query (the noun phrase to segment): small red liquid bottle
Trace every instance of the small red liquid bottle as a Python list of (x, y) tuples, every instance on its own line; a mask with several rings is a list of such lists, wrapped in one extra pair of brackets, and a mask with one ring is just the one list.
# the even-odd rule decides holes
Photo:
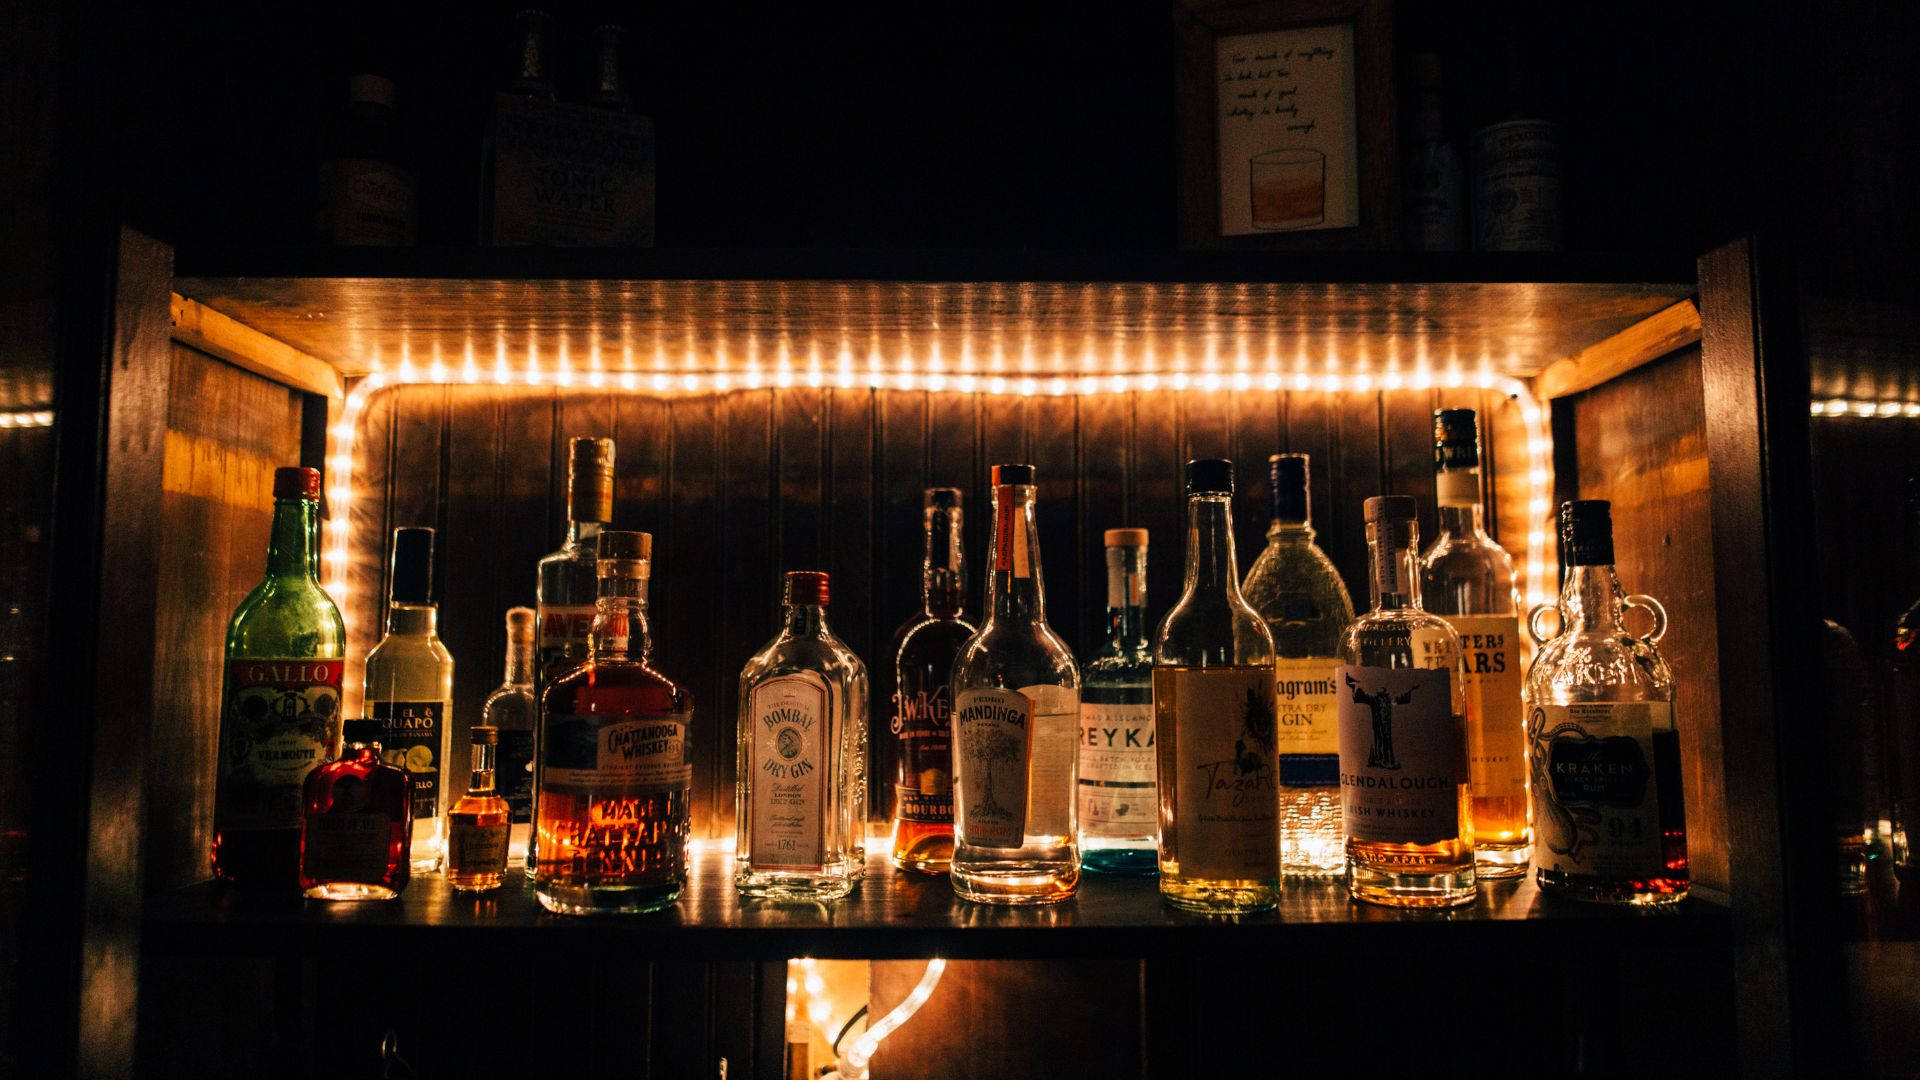
[(301, 836), (299, 883), (305, 897), (328, 900), (387, 900), (396, 898), (409, 882), (412, 805), (410, 780), (405, 771), (381, 761), (379, 745), (362, 726), (367, 721), (349, 721), (346, 726), (348, 741), (341, 757), (311, 772), (304, 785), (304, 823)]

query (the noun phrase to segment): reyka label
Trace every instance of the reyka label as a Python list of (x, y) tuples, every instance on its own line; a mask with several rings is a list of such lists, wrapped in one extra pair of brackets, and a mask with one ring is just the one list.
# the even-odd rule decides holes
[(1127, 704), (1081, 701), (1078, 786), (1080, 828), (1111, 835), (1147, 835), (1157, 829), (1157, 770), (1153, 708), (1151, 702)]
[(1671, 704), (1660, 702), (1539, 705), (1529, 709), (1527, 728), (1533, 762), (1534, 866), (1572, 874), (1639, 879), (1665, 874), (1652, 736), (1656, 724), (1663, 728), (1671, 723)]
[(1334, 657), (1282, 658), (1276, 661), (1275, 711), (1280, 787), (1331, 787), (1338, 784), (1338, 702), (1334, 672), (1340, 662)]
[(1521, 686), (1523, 679), (1519, 651), (1521, 641), (1517, 616), (1510, 615), (1446, 616), (1461, 641), (1461, 674), (1465, 693), (1471, 794), (1474, 799), (1526, 798), (1525, 730), (1521, 715)]
[(1459, 837), (1459, 786), (1467, 782), (1465, 738), (1460, 719), (1454, 715), (1451, 701), (1453, 672), (1446, 668), (1384, 668), (1341, 665), (1335, 672), (1339, 693), (1340, 770), (1343, 810), (1349, 837), (1366, 842), (1432, 844)]
[(1263, 666), (1202, 669), (1166, 668), (1155, 670), (1156, 706), (1173, 725), (1175, 805), (1174, 823), (1179, 871), (1182, 877), (1237, 880), (1278, 878), (1279, 840), (1273, 669)]
[(575, 605), (543, 604), (537, 607), (536, 630), (537, 670), (543, 682), (548, 682), (586, 658), (596, 608), (594, 604)]
[(687, 756), (687, 724), (691, 714), (679, 713), (633, 719), (570, 715), (550, 715), (542, 747), (541, 790), (585, 797), (593, 800), (631, 798), (673, 791), (685, 796), (691, 780), (691, 766)]
[(370, 717), (382, 724), (382, 759), (388, 764), (406, 771), (411, 782), (414, 822), (419, 823), (437, 821), (443, 785), (444, 718), (447, 703), (439, 701), (374, 701), (369, 704)]
[(301, 788), (309, 772), (331, 758), (339, 742), (339, 706), (345, 662), (339, 659), (234, 659), (228, 661), (219, 768), (221, 829), (299, 828), (302, 822)]
[(951, 727), (951, 696), (945, 682), (911, 691), (903, 687), (894, 694), (894, 714), (890, 727), (897, 740), (898, 773), (895, 782), (896, 816), (903, 821), (942, 824), (953, 822)]
[(748, 862), (751, 870), (819, 871), (825, 862), (828, 795), (827, 740), (831, 714), (829, 687), (817, 673), (799, 673), (767, 679), (749, 690), (749, 755), (747, 760), (750, 815)]

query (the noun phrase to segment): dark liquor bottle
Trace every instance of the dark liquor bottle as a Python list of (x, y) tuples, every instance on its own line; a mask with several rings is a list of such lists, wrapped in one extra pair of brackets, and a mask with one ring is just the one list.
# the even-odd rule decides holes
[(232, 884), (294, 888), (298, 877), (303, 785), (309, 773), (333, 756), (338, 740), (346, 636), (339, 612), (317, 578), (320, 472), (306, 468), (282, 468), (275, 471), (273, 492), (275, 503), (264, 579), (235, 610), (228, 629), (225, 654), (226, 683), (221, 715), (212, 863), (215, 879)]
[(1466, 248), (1466, 210), (1465, 167), (1447, 121), (1440, 57), (1432, 52), (1413, 53), (1409, 66), (1410, 103), (1406, 138), (1403, 145), (1405, 218), (1404, 226), (1408, 248), (1421, 251), (1460, 251)]
[(380, 75), (357, 74), (350, 79), (347, 108), (333, 129), (329, 153), (320, 166), (316, 234), (320, 243), (344, 246), (408, 246), (416, 242), (418, 217), (415, 176), (402, 162), (401, 142), (397, 128), (394, 82)]
[(495, 757), (499, 739), (499, 730), (483, 723), (471, 729), (471, 779), (466, 792), (448, 812), (447, 880), (457, 892), (484, 892), (500, 887), (507, 859), (509, 828), (509, 804), (495, 791)]
[(342, 757), (311, 772), (304, 783), (304, 829), (301, 838), (299, 884), (306, 897), (327, 900), (379, 900), (396, 898), (410, 880), (410, 858), (412, 795), (407, 771), (383, 762), (378, 738), (384, 725), (378, 721), (357, 720), (347, 723), (347, 744)]
[(1471, 139), (1472, 207), (1475, 250), (1497, 252), (1553, 252), (1565, 248), (1560, 129), (1548, 106), (1545, 81), (1527, 44), (1512, 32), (1502, 40), (1495, 85)]
[(965, 567), (962, 538), (962, 493), (955, 488), (932, 488), (925, 492), (925, 549), (922, 610), (899, 628), (893, 649), (894, 689), (891, 699), (893, 830), (889, 859), (899, 868), (929, 873), (946, 873), (953, 850), (952, 747), (952, 699), (950, 680), (954, 657), (977, 629), (964, 616)]

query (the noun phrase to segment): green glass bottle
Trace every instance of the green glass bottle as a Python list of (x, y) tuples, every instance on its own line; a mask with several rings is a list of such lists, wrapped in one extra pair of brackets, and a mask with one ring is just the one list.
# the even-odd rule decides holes
[(312, 468), (279, 468), (274, 477), (275, 506), (264, 579), (234, 611), (227, 634), (212, 856), (214, 878), (229, 884), (297, 888), (303, 785), (308, 773), (336, 754), (341, 734), (340, 706), (346, 636), (340, 612), (320, 584), (318, 527), (321, 475)]

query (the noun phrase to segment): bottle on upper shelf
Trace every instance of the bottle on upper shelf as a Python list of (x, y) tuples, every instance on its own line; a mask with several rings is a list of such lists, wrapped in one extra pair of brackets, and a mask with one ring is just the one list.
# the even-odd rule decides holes
[(498, 730), (496, 788), (509, 807), (509, 864), (525, 864), (532, 826), (534, 743), (537, 703), (534, 690), (534, 655), (536, 612), (528, 607), (514, 607), (505, 614), (507, 637), (504, 681), (483, 703), (481, 723)]
[(339, 901), (395, 899), (410, 881), (412, 793), (407, 771), (382, 761), (379, 738), (384, 725), (377, 721), (347, 720), (344, 755), (308, 774), (303, 787), (304, 820), (299, 849), (299, 886), (308, 898)]
[(1152, 656), (1146, 619), (1146, 584), (1149, 535), (1144, 528), (1105, 529), (1108, 633), (1100, 651), (1083, 665), (1078, 785), (1081, 863), (1091, 871), (1149, 876), (1158, 872), (1158, 821), (1157, 768), (1152, 690)]
[(1334, 674), (1340, 663), (1340, 637), (1354, 616), (1350, 595), (1336, 568), (1316, 543), (1310, 520), (1308, 455), (1294, 453), (1269, 456), (1271, 515), (1267, 545), (1251, 568), (1241, 591), (1266, 622), (1276, 653), (1276, 729), (1283, 874), (1290, 877), (1321, 878), (1341, 875), (1346, 865), (1339, 768), (1338, 696)]
[(1432, 52), (1415, 52), (1409, 60), (1407, 124), (1402, 147), (1403, 163), (1404, 235), (1410, 250), (1451, 252), (1467, 249), (1466, 168), (1449, 124), (1440, 56)]
[(1340, 770), (1347, 843), (1349, 891), (1356, 899), (1396, 907), (1447, 907), (1471, 904), (1477, 895), (1465, 715), (1458, 635), (1446, 621), (1422, 609), (1415, 500), (1407, 496), (1380, 496), (1366, 499), (1372, 605), (1343, 632), (1336, 680), (1339, 696)]
[(1070, 898), (1078, 886), (1080, 866), (1076, 824), (1076, 765), (1080, 678), (1070, 651), (1047, 624), (1036, 519), (1034, 468), (1025, 464), (992, 466), (993, 527), (984, 621), (955, 659), (951, 684), (955, 700), (954, 769), (956, 844), (949, 874), (956, 894), (968, 900), (998, 904), (1048, 903)]
[(865, 665), (833, 632), (828, 623), (829, 579), (825, 572), (795, 571), (785, 574), (782, 627), (772, 641), (750, 659), (740, 674), (737, 758), (735, 885), (745, 895), (781, 901), (829, 901), (846, 897), (864, 874), (867, 674)]
[(1501, 38), (1492, 69), (1495, 73), (1470, 141), (1472, 221), (1475, 250), (1489, 252), (1556, 252), (1565, 249), (1560, 126), (1552, 117), (1545, 81), (1532, 47), (1511, 27)]
[(384, 724), (380, 740), (385, 761), (408, 771), (414, 801), (411, 852), (413, 873), (429, 873), (441, 868), (444, 851), (444, 814), (448, 803), (446, 766), (451, 750), (451, 722), (454, 661), (437, 634), (437, 609), (432, 592), (433, 528), (403, 526), (393, 532), (385, 636), (367, 656), (363, 697), (369, 718)]
[(1529, 861), (1530, 834), (1524, 725), (1520, 701), (1525, 668), (1513, 563), (1503, 548), (1484, 532), (1480, 480), (1480, 445), (1476, 413), (1470, 409), (1443, 409), (1433, 412), (1438, 530), (1421, 563), (1423, 608), (1446, 619), (1459, 636), (1462, 648), (1460, 677), (1465, 694), (1475, 852), (1478, 878), (1523, 876)]
[[(1674, 715), (1675, 689), (1672, 674), (1655, 646), (1668, 625), (1663, 607), (1649, 596), (1623, 594), (1615, 569), (1610, 504), (1603, 500), (1575, 500), (1560, 506), (1560, 538), (1566, 573), (1558, 604), (1559, 631), (1549, 638), (1541, 633), (1542, 618), (1556, 608), (1541, 604), (1529, 614), (1529, 628), (1542, 645), (1524, 686), (1535, 842), (1531, 859), (1542, 891), (1596, 902), (1658, 904), (1677, 902), (1689, 892), (1689, 870), (1679, 742)], [(1649, 634), (1637, 637), (1626, 630), (1622, 615), (1631, 607), (1645, 611), (1653, 621)]]
[(340, 613), (318, 580), (320, 472), (309, 468), (277, 468), (273, 482), (274, 506), (264, 578), (235, 609), (227, 630), (211, 859), (215, 880), (230, 884), (293, 888), (299, 875), (303, 785), (309, 773), (333, 756), (338, 743), (346, 635)]
[(415, 173), (403, 164), (395, 103), (395, 82), (382, 75), (360, 73), (349, 78), (346, 108), (332, 129), (329, 149), (319, 168), (315, 234), (319, 243), (340, 246), (412, 246), (419, 235)]
[(448, 812), (447, 880), (454, 890), (462, 892), (486, 892), (501, 886), (508, 856), (510, 805), (495, 790), (495, 758), (500, 732), (492, 725), (480, 724), (471, 729), (471, 778), (466, 792)]

